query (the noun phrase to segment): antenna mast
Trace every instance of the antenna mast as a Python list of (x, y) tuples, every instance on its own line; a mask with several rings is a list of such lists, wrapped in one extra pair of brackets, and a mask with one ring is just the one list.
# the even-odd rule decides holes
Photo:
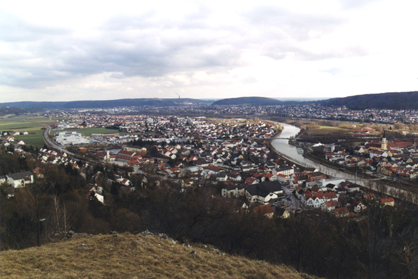
[(178, 95), (179, 99), (179, 112), (181, 109), (181, 105), (180, 94), (176, 93)]

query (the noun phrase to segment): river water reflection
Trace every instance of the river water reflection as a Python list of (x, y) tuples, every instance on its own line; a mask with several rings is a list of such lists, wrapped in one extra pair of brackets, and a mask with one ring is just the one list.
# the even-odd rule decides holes
[[(306, 167), (314, 167), (320, 171), (330, 176), (342, 178), (352, 180), (356, 180), (355, 175), (350, 174), (340, 171), (324, 166), (302, 156), (302, 154), (298, 153), (297, 148), (294, 146), (289, 144), (288, 141), (290, 137), (294, 137), (301, 131), (298, 127), (284, 123), (278, 123), (284, 127), (282, 133), (272, 140), (272, 145), (278, 153), (286, 157), (294, 162)], [(358, 178), (356, 179), (358, 184), (360, 182)]]
[(371, 187), (371, 189), (379, 192), (383, 191), (387, 195), (399, 198), (401, 196), (409, 198), (411, 202), (418, 204), (418, 195), (415, 194), (406, 190), (402, 190), (397, 187), (394, 187), (386, 185), (382, 189), (379, 185), (379, 179), (368, 179), (356, 177), (355, 175), (350, 174), (324, 166), (304, 157), (297, 152), (297, 148), (289, 144), (288, 141), (290, 137), (295, 137), (299, 133), (300, 129), (297, 127), (284, 123), (278, 123), (284, 127), (284, 129), (281, 134), (272, 140), (272, 146), (279, 154), (291, 161), (306, 167), (314, 167), (320, 171), (330, 176), (345, 179), (365, 187)]

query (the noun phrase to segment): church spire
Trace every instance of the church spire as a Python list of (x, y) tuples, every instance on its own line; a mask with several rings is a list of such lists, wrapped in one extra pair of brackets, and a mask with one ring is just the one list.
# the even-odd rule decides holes
[(387, 144), (385, 130), (384, 131), (381, 143), (381, 149), (386, 150), (387, 150)]

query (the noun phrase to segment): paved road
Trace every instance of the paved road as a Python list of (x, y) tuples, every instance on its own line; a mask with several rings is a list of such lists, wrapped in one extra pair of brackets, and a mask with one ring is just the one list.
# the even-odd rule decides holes
[(303, 209), (304, 207), (304, 206), (300, 200), (296, 198), (291, 189), (285, 186), (282, 187), (287, 197), (288, 198), (290, 199), (290, 202), (287, 198), (285, 202), (286, 208), (289, 212), (293, 212), (299, 209)]
[(47, 144), (53, 148), (58, 150), (62, 152), (64, 152), (70, 155), (75, 155), (74, 153), (70, 152), (62, 147), (58, 145), (51, 140), (48, 135), (51, 130), (52, 129), (50, 125), (42, 123), (40, 123), (47, 127), (44, 133), (44, 139), (47, 143)]

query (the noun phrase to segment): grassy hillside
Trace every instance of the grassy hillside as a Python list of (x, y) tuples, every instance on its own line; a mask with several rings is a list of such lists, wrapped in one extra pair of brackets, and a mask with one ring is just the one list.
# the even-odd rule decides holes
[(308, 278), (285, 266), (272, 265), (267, 263), (236, 256), (227, 255), (209, 246), (203, 245), (191, 246), (179, 243), (163, 235), (154, 235), (150, 233), (143, 233), (135, 235), (127, 233), (123, 234), (103, 235), (90, 236), (86, 234), (76, 234), (71, 239), (39, 247), (22, 250), (10, 250), (0, 252), (1, 260), (1, 278), (296, 278)]

